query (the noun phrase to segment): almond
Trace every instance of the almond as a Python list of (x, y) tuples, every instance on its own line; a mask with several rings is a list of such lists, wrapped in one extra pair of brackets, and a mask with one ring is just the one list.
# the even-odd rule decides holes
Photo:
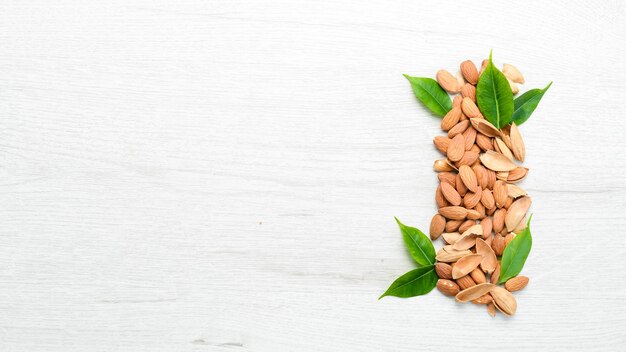
[(516, 83), (524, 84), (525, 80), (523, 76), (519, 70), (514, 66), (509, 64), (504, 64), (503, 67), (502, 73), (510, 80)]
[[(486, 217), (486, 213), (485, 208), (483, 204), (479, 202), (472, 210), (474, 210), (477, 214), (478, 212), (478, 219), (483, 219)], [(470, 213), (468, 210), (468, 220), (469, 218)]]
[(481, 239), (476, 239), (476, 253), (482, 255), (483, 259), (481, 261), (480, 266), (483, 271), (490, 274), (494, 272), (497, 264), (497, 258), (493, 250), (490, 245), (488, 245), (485, 241)]
[(461, 134), (468, 128), (470, 124), (469, 120), (465, 120), (459, 122), (451, 128), (448, 132), (448, 138), (454, 138), (456, 135)]
[(451, 141), (452, 140), (444, 136), (438, 136), (434, 138), (433, 142), (436, 148), (445, 155), (447, 151), (447, 149)]
[(466, 97), (471, 99), (471, 100), (475, 102), (476, 100), (476, 89), (474, 85), (467, 83), (461, 87), (461, 93), (462, 97)]
[(525, 145), (521, 135), (517, 126), (514, 122), (513, 124), (512, 122), (510, 130), (510, 137), (511, 149), (516, 159), (523, 162), (525, 157)]
[(461, 107), (462, 98), (464, 97), (457, 95), (453, 97), (453, 107)]
[[(510, 171), (516, 168), (517, 166), (515, 163), (503, 155), (494, 151), (487, 151), (480, 155), (480, 159), (483, 165), (488, 169), (495, 171)], [(450, 154), (450, 148), (454, 143), (454, 139), (453, 141), (448, 149), (448, 157)]]
[(506, 315), (514, 315), (516, 311), (517, 306), (516, 301), (514, 297), (510, 292), (503, 288), (498, 286), (493, 286), (490, 293), (493, 298), (496, 308)]
[(463, 183), (469, 191), (475, 192), (479, 189), (477, 181), (476, 176), (472, 168), (466, 165), (463, 165), (459, 167), (459, 172), (458, 174)]
[(505, 248), (506, 250), (506, 246), (510, 245), (509, 244), (515, 237), (516, 236), (515, 233), (512, 232), (503, 237), (505, 238)]
[(476, 285), (476, 284), (473, 280), (469, 275), (466, 275), (456, 280), (456, 282), (462, 290), (463, 290)]
[(529, 169), (524, 167), (516, 167), (516, 168), (510, 171), (507, 177), (507, 181), (513, 183), (518, 182), (524, 178), (526, 176)]
[(480, 223), (483, 229), (483, 233), (482, 238), (485, 239), (489, 236), (491, 235), (493, 227), (492, 218), (490, 217), (486, 217)]
[(509, 84), (513, 95), (515, 95), (519, 93), (519, 87), (514, 82), (507, 78), (507, 80)]
[(467, 165), (468, 166), (472, 165), (477, 161), (479, 156), (479, 152), (477, 151), (469, 150), (464, 153), (464, 154), (462, 158), (457, 162), (458, 166), (459, 167), (463, 165)]
[[(464, 97), (461, 104), (462, 111), (466, 116), (470, 118), (474, 118), (481, 117), (482, 115), (479, 110), (477, 106), (472, 99), (468, 97)], [(481, 130), (476, 129), (479, 131)]]
[(505, 219), (507, 211), (506, 209), (502, 208), (501, 208), (497, 210), (496, 211), (493, 216), (493, 228), (494, 232), (499, 233), (504, 229)]
[[(460, 233), (463, 233), (469, 229), (473, 226), (476, 225), (476, 221), (474, 220), (465, 220), (458, 229)], [(469, 210), (468, 211), (469, 213)]]
[(454, 232), (458, 230), (463, 221), (464, 220), (450, 220), (446, 222), (445, 232)]
[(455, 296), (460, 290), (459, 286), (454, 282), (450, 280), (446, 279), (439, 279), (436, 286), (444, 295), (451, 296)]
[(472, 166), (472, 170), (474, 173), (476, 177), (478, 185), (481, 188), (487, 188), (488, 186), (488, 176), (486, 170), (482, 165), (478, 164), (479, 165)]
[(511, 204), (512, 204), (513, 200), (511, 197), (507, 197), (506, 203), (504, 204), (503, 208), (507, 209), (507, 212)]
[[(481, 133), (477, 134), (475, 142), (479, 147), (482, 151), (493, 150), (493, 145), (490, 137), (487, 136)], [(472, 128), (476, 129), (475, 127)]]
[(455, 78), (457, 79), (457, 83), (458, 81), (460, 87), (467, 83), (466, 82), (460, 70), (459, 69), (456, 73)]
[(501, 256), (503, 253), (506, 246), (506, 242), (504, 238), (504, 237), (499, 234), (496, 234), (493, 239), (491, 246), (496, 256)]
[(525, 276), (517, 276), (506, 281), (505, 286), (506, 290), (510, 292), (518, 291), (522, 289), (528, 284), (529, 280), (529, 278)]
[(495, 207), (495, 200), (491, 190), (485, 188), (482, 192), (480, 201), (485, 207), (489, 209)]
[(449, 205), (449, 204), (443, 195), (441, 189), (441, 185), (439, 185), (436, 190), (435, 195), (435, 200), (438, 207), (439, 208), (444, 207)]
[(488, 178), (488, 188), (493, 189), (494, 186), (497, 178), (496, 175), (496, 173), (492, 170), (486, 169)]
[(441, 191), (443, 195), (449, 203), (456, 206), (460, 205), (462, 200), (461, 197), (456, 190), (453, 185), (447, 182), (444, 182), (440, 184), (441, 188)]
[(477, 192), (468, 192), (463, 198), (463, 204), (466, 208), (470, 209), (475, 207), (480, 201), (482, 196), (482, 189), (479, 187), (477, 187)]
[(445, 70), (439, 70), (436, 75), (436, 79), (439, 84), (442, 88), (450, 93), (458, 93), (460, 90), (460, 86), (458, 81), (452, 74)]
[(457, 279), (468, 274), (478, 266), (482, 260), (482, 255), (478, 254), (469, 254), (460, 258), (455, 264), (452, 269), (452, 275), (454, 279)]
[(453, 107), (443, 118), (441, 122), (441, 126), (442, 130), (447, 131), (449, 130), (459, 122), (461, 117), (461, 108), (455, 107)]
[(454, 186), (455, 185), (456, 175), (450, 172), (442, 172), (437, 174), (437, 177), (440, 182), (447, 182)]
[(479, 72), (479, 76), (483, 73), (489, 63), (489, 59), (484, 59), (481, 63), (481, 68)]
[[(475, 129), (480, 133), (488, 137), (493, 137), (500, 136), (500, 131), (493, 125), (485, 119), (470, 119), (471, 125)], [(462, 107), (465, 102), (466, 98), (465, 97), (462, 103)]]
[(504, 206), (507, 200), (508, 196), (508, 188), (505, 182), (499, 180), (495, 182), (493, 189), (493, 196), (497, 207), (500, 208)]
[(444, 242), (447, 244), (453, 245), (461, 236), (462, 235), (458, 232), (444, 232), (442, 235)]
[[(472, 146), (474, 145), (477, 134), (476, 130), (472, 127), (468, 125), (468, 128), (462, 133), (465, 141), (465, 150), (467, 151), (471, 150)], [(468, 123), (469, 125), (469, 120), (466, 120)], [(476, 153), (477, 155), (478, 157), (478, 153)]]
[(432, 219), (430, 225), (430, 235), (431, 239), (435, 240), (436, 239), (443, 233), (445, 226), (446, 221), (444, 217), (439, 214), (435, 214)]
[(457, 293), (455, 297), (455, 300), (462, 303), (468, 302), (479, 298), (485, 295), (491, 291), (494, 287), (496, 286), (490, 283), (479, 283), (478, 285), (472, 286)]
[(507, 184), (508, 196), (512, 198), (516, 198), (527, 195), (527, 192), (525, 191), (521, 188), (515, 185), (511, 184)]
[(433, 165), (433, 169), (438, 172), (443, 172), (450, 171), (454, 170), (454, 169), (450, 163), (445, 159), (440, 159), (435, 161)]
[(448, 159), (451, 161), (458, 161), (462, 158), (465, 151), (465, 144), (463, 136), (460, 134), (454, 137), (448, 147), (447, 152)]
[(458, 206), (446, 206), (448, 207), (443, 207), (439, 209), (439, 213), (445, 217), (446, 219), (455, 220), (464, 220), (467, 214), (467, 210), (465, 208)]
[(478, 284), (486, 283), (487, 281), (485, 275), (481, 269), (477, 268), (470, 272), (470, 275), (474, 281)]
[(463, 196), (468, 192), (467, 188), (463, 182), (459, 174), (456, 175), (455, 186), (460, 195)]
[(488, 314), (492, 317), (495, 317), (496, 313), (496, 309), (494, 304), (493, 303), (489, 303), (487, 306), (487, 310)]
[(513, 202), (506, 212), (506, 216), (504, 220), (508, 231), (513, 231), (525, 216), (531, 204), (531, 198), (527, 196), (519, 198)]
[(479, 76), (478, 71), (476, 67), (472, 61), (468, 60), (465, 61), (460, 64), (460, 69), (463, 76), (465, 80), (469, 83), (473, 85), (476, 85), (478, 81)]
[(471, 220), (477, 220), (481, 218), (482, 216), (482, 215), (478, 210), (472, 209), (467, 209), (467, 218)]
[(435, 270), (440, 279), (452, 279), (452, 267), (448, 264), (440, 262), (439, 262), (435, 264)]
[(499, 279), (500, 270), (501, 264), (500, 266), (500, 262), (498, 262), (495, 269), (491, 275), (490, 277), (490, 281), (492, 284), (496, 284)]

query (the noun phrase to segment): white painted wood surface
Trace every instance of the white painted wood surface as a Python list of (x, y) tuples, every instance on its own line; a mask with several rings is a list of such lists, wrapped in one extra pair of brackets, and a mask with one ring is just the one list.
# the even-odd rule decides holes
[[(0, 351), (346, 351), (545, 350), (620, 350), (626, 342), (625, 241), (626, 117), (623, 110), (626, 87), (626, 10), (623, 2), (555, 1), (551, 2), (363, 1), (13, 1), (0, 2)], [(439, 123), (417, 103), (401, 73), (431, 77), (440, 68), (454, 69), (467, 57), (479, 62), (493, 47), (496, 63), (513, 62), (528, 78), (523, 90), (555, 82), (528, 124), (523, 126), (531, 172), (522, 185), (532, 194), (534, 248), (523, 272), (532, 278), (529, 287), (520, 293), (517, 317), (490, 319), (481, 306), (457, 304), (435, 291), (420, 299), (377, 298), (397, 276), (413, 268), (392, 216), (425, 230), (435, 209), (433, 194), (437, 182), (430, 165), (438, 155), (431, 142)]]

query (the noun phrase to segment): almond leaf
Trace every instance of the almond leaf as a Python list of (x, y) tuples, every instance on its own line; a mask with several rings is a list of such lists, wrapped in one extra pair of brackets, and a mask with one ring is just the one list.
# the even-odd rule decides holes
[(449, 96), (434, 79), (418, 77), (413, 77), (405, 74), (404, 77), (408, 79), (415, 95), (425, 106), (438, 116), (443, 116), (452, 109), (452, 102)]
[(532, 218), (532, 214), (528, 220), (526, 228), (511, 241), (506, 247), (502, 256), (501, 265), (498, 284), (504, 283), (509, 279), (516, 276), (521, 272), (532, 246), (532, 238), (530, 230), (530, 222)]
[(482, 113), (487, 120), (497, 128), (501, 128), (510, 123), (512, 118), (514, 109), (513, 96), (510, 85), (504, 74), (495, 67), (492, 61), (492, 55), (490, 52), (489, 62), (479, 79), (476, 89), (476, 96), (478, 105)]
[(386, 296), (392, 296), (404, 298), (412, 297), (427, 294), (435, 287), (438, 279), (434, 265), (427, 266), (424, 266), (410, 271), (401, 276), (393, 282), (387, 290), (378, 298), (380, 299)]
[(422, 232), (419, 229), (405, 225), (395, 218), (400, 228), (405, 244), (409, 251), (411, 256), (417, 264), (424, 266), (433, 265), (435, 262), (435, 250), (432, 243), (428, 237)]
[(551, 86), (552, 82), (551, 82), (543, 89), (533, 89), (526, 92), (514, 100), (514, 110), (512, 120), (518, 126), (524, 123), (532, 114), (545, 93)]

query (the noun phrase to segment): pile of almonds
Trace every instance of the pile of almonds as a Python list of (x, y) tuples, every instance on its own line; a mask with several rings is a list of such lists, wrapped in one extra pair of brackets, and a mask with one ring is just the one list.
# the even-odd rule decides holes
[[(529, 279), (523, 275), (509, 279), (503, 287), (496, 285), (499, 277), (500, 265), (498, 258), (512, 239), (526, 227), (526, 215), (532, 199), (516, 184), (528, 174), (528, 168), (518, 165), (515, 161), (524, 162), (525, 146), (518, 128), (514, 123), (502, 129), (498, 129), (484, 118), (476, 103), (476, 83), (489, 60), (484, 60), (480, 73), (472, 62), (468, 60), (460, 64), (460, 74), (455, 77), (444, 69), (437, 72), (436, 78), (441, 87), (451, 94), (459, 94), (453, 97), (453, 108), (442, 118), (441, 127), (448, 135), (434, 137), (434, 145), (446, 157), (435, 161), (434, 168), (440, 183), (434, 195), (439, 211), (432, 219), (430, 226), (430, 235), (433, 240), (442, 237), (446, 245), (436, 253), (436, 271), (439, 277), (437, 288), (446, 295), (455, 296), (457, 301), (486, 305), (489, 315), (495, 316), (496, 308), (506, 315), (514, 315), (517, 305), (512, 293), (526, 287)], [(503, 72), (510, 82), (513, 94), (519, 92), (516, 83), (524, 83), (524, 78), (513, 65), (505, 65)]]

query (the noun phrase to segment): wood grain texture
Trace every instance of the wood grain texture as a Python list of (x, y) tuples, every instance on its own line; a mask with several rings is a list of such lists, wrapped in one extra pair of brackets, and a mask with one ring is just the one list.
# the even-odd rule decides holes
[[(496, 350), (509, 345), (515, 350), (614, 350), (626, 342), (626, 287), (623, 280), (626, 189), (621, 181), (626, 171), (626, 121), (623, 104), (626, 88), (625, 3), (618, 1), (489, 2), (425, 1), (153, 1), (4, 1), (0, 8), (0, 351), (360, 351), (451, 350), (451, 341), (441, 332), (455, 326), (456, 341), (488, 340), (485, 344), (462, 343), (466, 351)], [(534, 247), (523, 271), (532, 281), (519, 295), (518, 316), (491, 320), (482, 307), (458, 304), (436, 292), (418, 299), (377, 298), (397, 276), (413, 268), (392, 216), (425, 230), (435, 209), (433, 198), (437, 178), (430, 168), (438, 153), (431, 144), (439, 123), (416, 102), (402, 73), (431, 77), (440, 67), (454, 71), (465, 58), (479, 63), (493, 47), (496, 64), (512, 62), (526, 74), (526, 90), (555, 82), (530, 121), (522, 127), (531, 171), (522, 186), (532, 194)]]

